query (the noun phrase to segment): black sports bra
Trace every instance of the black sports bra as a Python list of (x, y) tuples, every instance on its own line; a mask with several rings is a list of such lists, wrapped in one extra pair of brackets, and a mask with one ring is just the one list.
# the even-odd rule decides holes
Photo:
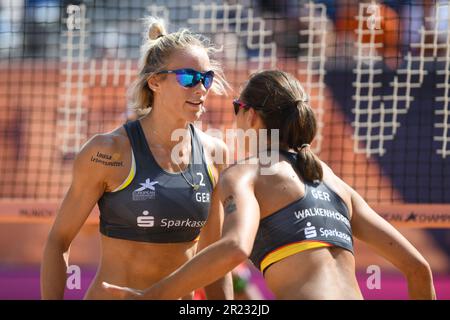
[(190, 124), (192, 149), (191, 162), (183, 173), (168, 173), (160, 167), (153, 157), (138, 119), (124, 125), (132, 147), (132, 166), (128, 178), (114, 191), (105, 193), (98, 201), (100, 212), (100, 232), (109, 237), (138, 241), (158, 243), (169, 243), (195, 241), (206, 222), (210, 205), (210, 199), (213, 188), (213, 177), (204, 157), (202, 146), (194, 127)]

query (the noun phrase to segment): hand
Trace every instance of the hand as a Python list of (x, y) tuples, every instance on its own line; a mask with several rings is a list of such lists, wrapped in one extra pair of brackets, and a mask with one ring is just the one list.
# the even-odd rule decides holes
[(119, 299), (129, 300), (142, 299), (143, 294), (144, 292), (143, 290), (135, 289), (127, 287), (123, 287), (107, 283), (108, 282), (102, 282), (102, 286), (107, 292), (111, 294), (115, 297)]

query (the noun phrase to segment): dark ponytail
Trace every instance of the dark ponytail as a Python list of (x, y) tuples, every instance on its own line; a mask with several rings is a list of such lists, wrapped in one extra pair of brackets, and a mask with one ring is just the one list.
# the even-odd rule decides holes
[(307, 95), (300, 83), (295, 77), (288, 73), (277, 70), (270, 70), (257, 73), (252, 75), (241, 94), (241, 99), (248, 105), (254, 107), (260, 115), (270, 133), (270, 129), (280, 129), (280, 145), (284, 145), (290, 148), (297, 150), (298, 156), (296, 165), (303, 179), (309, 182), (322, 181), (323, 177), (323, 171), (320, 159), (315, 155), (310, 146), (317, 132), (317, 122), (313, 111), (309, 105)]

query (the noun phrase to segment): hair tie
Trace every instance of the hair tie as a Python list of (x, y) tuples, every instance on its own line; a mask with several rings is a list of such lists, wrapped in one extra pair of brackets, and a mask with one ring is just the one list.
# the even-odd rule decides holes
[(301, 151), (302, 149), (310, 147), (310, 144), (304, 143), (306, 144), (302, 144), (299, 150)]
[(304, 103), (310, 102), (309, 101), (309, 95), (306, 93), (305, 92), (303, 99), (300, 100)]
[(307, 103), (309, 101), (309, 97), (308, 94), (305, 93), (303, 98), (299, 99), (296, 99), (294, 102), (297, 106), (299, 102), (303, 103)]

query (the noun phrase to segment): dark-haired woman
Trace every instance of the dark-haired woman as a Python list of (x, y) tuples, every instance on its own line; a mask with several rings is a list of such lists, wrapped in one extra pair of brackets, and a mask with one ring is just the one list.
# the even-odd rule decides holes
[[(269, 144), (266, 150), (260, 150), (250, 158), (226, 169), (220, 179), (217, 189), (225, 214), (222, 238), (206, 248), (164, 280), (143, 291), (138, 291), (109, 284), (103, 284), (110, 292), (128, 298), (150, 298), (171, 299), (179, 297), (192, 290), (214, 281), (249, 257), (262, 272), (268, 286), (278, 299), (363, 299), (355, 274), (355, 260), (353, 248), (353, 236), (368, 244), (400, 270), (407, 277), (410, 299), (435, 299), (435, 294), (430, 267), (425, 259), (399, 232), (372, 210), (360, 195), (333, 173), (331, 169), (314, 154), (310, 147), (316, 133), (317, 124), (306, 94), (297, 79), (288, 73), (275, 70), (255, 73), (245, 85), (239, 99), (234, 101), (238, 129), (255, 130), (259, 140), (268, 131), (279, 130), (279, 151)], [(258, 161), (262, 153), (279, 152), (279, 160), (268, 164)]]

